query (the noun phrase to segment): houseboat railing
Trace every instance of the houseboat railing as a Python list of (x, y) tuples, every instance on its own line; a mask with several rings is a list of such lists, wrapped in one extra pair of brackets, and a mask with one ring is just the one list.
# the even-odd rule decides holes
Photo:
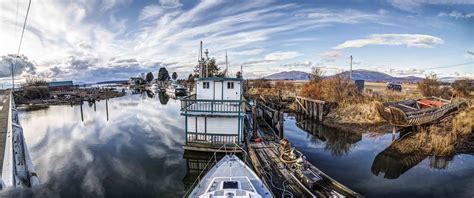
[(187, 135), (187, 144), (193, 144), (204, 145), (207, 147), (214, 147), (216, 148), (221, 146), (225, 144), (231, 144), (233, 143), (238, 144), (238, 135), (236, 134), (216, 134), (188, 132)]
[(243, 103), (243, 101), (239, 100), (222, 100), (200, 99), (196, 99), (196, 95), (191, 95), (182, 99), (181, 100), (181, 111), (194, 112), (199, 112), (222, 113), (236, 113), (241, 112), (243, 111), (241, 107)]

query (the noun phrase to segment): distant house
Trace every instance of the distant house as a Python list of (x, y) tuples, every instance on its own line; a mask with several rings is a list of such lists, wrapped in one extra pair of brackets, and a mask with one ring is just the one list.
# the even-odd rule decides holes
[(139, 77), (131, 77), (128, 82), (129, 82), (129, 85), (132, 86), (137, 85), (141, 85), (145, 84), (145, 80), (143, 78)]
[(48, 89), (52, 91), (66, 90), (70, 90), (74, 88), (73, 81), (57, 81), (53, 82), (48, 82)]

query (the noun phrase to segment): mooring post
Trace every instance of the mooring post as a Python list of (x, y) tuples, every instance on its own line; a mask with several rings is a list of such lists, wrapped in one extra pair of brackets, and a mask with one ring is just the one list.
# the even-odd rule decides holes
[(279, 112), (279, 130), (278, 128), (279, 132), (279, 138), (282, 139), (283, 139), (283, 135), (285, 134), (283, 134), (284, 130), (283, 132), (284, 128), (284, 113), (280, 111)]
[(109, 121), (108, 105), (107, 91), (106, 89), (105, 96), (106, 100), (105, 98), (106, 105), (106, 113), (107, 121)]
[(392, 142), (396, 140), (395, 139), (396, 129), (394, 125), (392, 128)]
[(80, 101), (80, 105), (81, 119), (82, 123), (84, 121), (83, 114), (83, 107), (82, 109), (83, 101), (81, 96)]
[(254, 106), (252, 106), (252, 116), (253, 124), (252, 122), (253, 126), (253, 137), (251, 138), (256, 138), (257, 136), (257, 108), (256, 104), (257, 106), (256, 102)]
[(318, 107), (319, 113), (318, 111), (319, 116), (319, 120), (320, 122), (323, 121), (323, 110), (324, 106), (323, 105), (325, 104), (319, 103), (318, 102), (319, 109)]

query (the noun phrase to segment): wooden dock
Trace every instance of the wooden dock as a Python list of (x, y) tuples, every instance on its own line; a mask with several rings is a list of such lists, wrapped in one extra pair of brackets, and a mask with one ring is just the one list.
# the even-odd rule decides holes
[(314, 119), (321, 122), (324, 118), (325, 110), (325, 106), (326, 102), (325, 101), (317, 100), (312, 99), (298, 96), (295, 97), (296, 109), (297, 113), (306, 114), (309, 118)]
[[(281, 142), (283, 132), (275, 132), (272, 122), (268, 122), (264, 117), (267, 113), (271, 115), (272, 111), (258, 103), (259, 110), (254, 110), (252, 114), (248, 114), (246, 118), (247, 144), (248, 156), (256, 172), (271, 190), (275, 197), (362, 197), (362, 196), (336, 181), (321, 171), (305, 159), (302, 153), (290, 147), (293, 152), (301, 157), (292, 161), (285, 160), (283, 157), (285, 152), (290, 150), (283, 149)], [(259, 141), (253, 141), (258, 137)]]
[(5, 150), (6, 142), (8, 127), (9, 111), (8, 113), (9, 107), (10, 96), (8, 91), (2, 91), (4, 90), (0, 91), (0, 176), (3, 170), (3, 166)]

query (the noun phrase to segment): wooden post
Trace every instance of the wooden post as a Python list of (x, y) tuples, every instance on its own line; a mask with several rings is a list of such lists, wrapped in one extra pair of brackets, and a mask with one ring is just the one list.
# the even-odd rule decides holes
[(106, 100), (105, 98), (106, 104), (106, 113), (107, 121), (109, 121), (108, 105), (107, 91), (105, 92)]
[(82, 103), (83, 105), (82, 96), (81, 98), (80, 105), (81, 119), (83, 122), (84, 120), (83, 116), (83, 112)]
[(395, 139), (396, 129), (394, 125), (392, 128), (392, 142), (396, 140)]
[(253, 137), (252, 137), (253, 139), (257, 137), (257, 106), (255, 105), (257, 105), (256, 103), (253, 107), (252, 105), (252, 116), (253, 124), (252, 122), (253, 126)]
[(94, 112), (96, 112), (96, 101), (94, 99)]
[(284, 114), (283, 112), (279, 112), (279, 120), (278, 118), (279, 127), (278, 132), (279, 130), (279, 138), (282, 139), (283, 139), (284, 125)]
[(320, 103), (319, 102), (318, 107), (319, 113), (318, 111), (319, 116), (319, 120), (320, 122), (323, 121), (323, 110), (324, 106), (322, 105), (325, 105)]

